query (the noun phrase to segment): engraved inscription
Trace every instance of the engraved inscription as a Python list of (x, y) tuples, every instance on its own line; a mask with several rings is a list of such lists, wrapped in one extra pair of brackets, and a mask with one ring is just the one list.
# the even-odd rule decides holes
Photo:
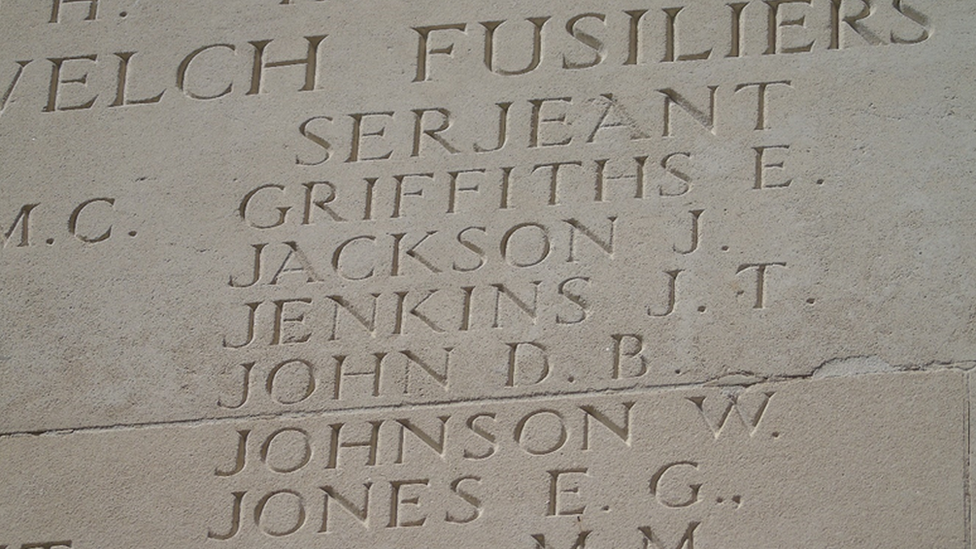
[[(0, 61), (0, 139), (9, 154), (0, 203), (0, 366), (11, 389), (0, 396), (0, 448), (13, 464), (10, 500), (48, 501), (54, 481), (70, 502), (90, 483), (101, 497), (71, 508), (52, 499), (40, 510), (58, 519), (41, 532), (33, 515), (0, 509), (13, 523), (6, 549), (131, 546), (160, 526), (159, 544), (179, 546), (456, 546), (485, 544), (532, 549), (704, 549), (743, 544), (737, 533), (770, 516), (808, 537), (807, 515), (827, 547), (872, 539), (871, 521), (891, 512), (969, 499), (941, 486), (963, 453), (936, 420), (962, 416), (956, 393), (925, 409), (963, 376), (957, 362), (972, 351), (968, 240), (958, 236), (970, 226), (965, 141), (971, 93), (963, 89), (965, 9), (926, 0), (743, 0), (517, 5), (305, 0), (254, 0), (233, 6), (130, 0), (42, 0), (0, 3), (9, 32)], [(915, 459), (938, 438), (946, 455), (925, 468)], [(842, 472), (811, 482), (782, 483), (795, 471)], [(915, 438), (877, 428), (890, 417), (915, 430)], [(755, 545), (787, 545), (778, 523)], [(852, 513), (855, 490), (880, 500)], [(821, 383), (844, 397), (844, 407), (818, 393)], [(63, 444), (70, 452), (26, 460)], [(930, 544), (960, 545), (947, 535)]]
[[(207, 531), (209, 540), (226, 540), (258, 537), (325, 536), (339, 532), (364, 532), (433, 527), (435, 521), (456, 526), (483, 523), (497, 510), (499, 477), (481, 473), (485, 461), (525, 460), (537, 476), (536, 488), (521, 496), (536, 501), (540, 519), (577, 520), (611, 511), (603, 502), (616, 491), (604, 485), (609, 481), (606, 458), (640, 461), (647, 473), (638, 506), (671, 510), (699, 509), (709, 497), (732, 512), (741, 506), (745, 497), (716, 492), (707, 481), (713, 466), (701, 457), (662, 461), (654, 452), (655, 409), (662, 405), (676, 405), (674, 420), (691, 424), (704, 418), (707, 425), (693, 437), (700, 445), (719, 444), (721, 432), (732, 432), (730, 417), (737, 413), (749, 438), (774, 445), (782, 432), (772, 431), (763, 419), (776, 404), (772, 393), (749, 392), (731, 400), (714, 390), (697, 396), (664, 396), (660, 402), (619, 399), (561, 399), (512, 411), (505, 402), (495, 401), (479, 408), (424, 410), (344, 417), (339, 423), (302, 421), (286, 428), (265, 423), (223, 434), (220, 441), (228, 443), (213, 472), (217, 478), (238, 480), (235, 486), (272, 474), (279, 487), (231, 491), (214, 502), (219, 506), (218, 523)], [(635, 526), (635, 542), (646, 539), (658, 544), (671, 536), (674, 523)], [(575, 454), (577, 466), (553, 467), (539, 457)], [(684, 543), (693, 543), (694, 536), (708, 528), (697, 519), (682, 529)], [(451, 475), (411, 475), (415, 467), (440, 468), (452, 463)], [(561, 529), (531, 535), (533, 539), (559, 539), (567, 534)], [(301, 485), (304, 471), (318, 471), (315, 485)], [(590, 542), (599, 545), (606, 532), (590, 529)]]

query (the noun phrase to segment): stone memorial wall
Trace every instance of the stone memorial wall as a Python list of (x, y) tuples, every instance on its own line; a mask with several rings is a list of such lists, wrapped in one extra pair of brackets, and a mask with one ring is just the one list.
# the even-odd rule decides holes
[(972, 548), (970, 416), (976, 349), (976, 4), (968, 0), (530, 0), (519, 2), (355, 0), (4, 0), (0, 5), (0, 401), (0, 549), (340, 548), (685, 549)]

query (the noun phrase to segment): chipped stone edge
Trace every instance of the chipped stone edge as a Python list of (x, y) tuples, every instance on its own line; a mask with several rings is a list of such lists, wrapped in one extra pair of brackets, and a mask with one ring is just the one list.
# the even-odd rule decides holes
[(761, 375), (748, 371), (735, 371), (701, 383), (702, 387), (747, 387), (759, 384), (808, 379), (817, 380), (868, 375), (891, 374), (910, 372), (933, 372), (951, 370), (967, 372), (976, 370), (976, 360), (962, 361), (936, 361), (920, 364), (891, 365), (875, 355), (856, 355), (848, 357), (834, 358), (825, 361), (808, 373), (798, 374)]
[[(889, 375), (906, 373), (952, 371), (968, 372), (976, 370), (976, 360), (952, 361), (935, 361), (922, 364), (892, 365), (875, 355), (855, 355), (826, 360), (808, 373), (764, 376), (751, 371), (735, 371), (701, 382), (643, 387), (635, 386), (597, 390), (578, 393), (551, 393), (526, 396), (514, 396), (505, 400), (515, 402), (527, 402), (560, 398), (575, 398), (630, 394), (656, 394), (700, 388), (718, 388), (729, 394), (740, 393), (753, 386), (804, 380), (820, 380), (877, 375)], [(124, 424), (87, 426), (74, 428), (56, 428), (34, 431), (0, 432), (0, 441), (5, 439), (44, 436), (66, 436), (74, 434), (140, 430), (144, 429), (182, 427), (188, 428), (220, 425), (248, 421), (291, 420), (310, 419), (332, 414), (345, 414), (387, 411), (391, 409), (414, 409), (453, 406), (477, 405), (498, 398), (425, 403), (404, 405), (400, 404), (335, 410), (315, 410), (298, 412), (270, 413), (214, 418), (205, 418)]]

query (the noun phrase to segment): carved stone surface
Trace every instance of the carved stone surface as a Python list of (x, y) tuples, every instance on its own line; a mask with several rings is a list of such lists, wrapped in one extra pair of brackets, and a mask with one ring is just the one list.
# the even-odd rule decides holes
[(0, 6), (0, 363), (0, 547), (466, 547), (702, 549), (748, 547), (971, 547), (969, 371), (976, 363), (976, 192), (972, 188), (976, 117), (976, 3), (928, 0), (574, 1), (547, 2), (248, 0), (9, 0)]
[(718, 389), (689, 389), (467, 405), (418, 407), (303, 418), (131, 429), (114, 428), (9, 439), (0, 447), (2, 462), (11, 465), (1, 489), (5, 542), (36, 541), (37, 536), (71, 539), (74, 547), (430, 547), (717, 547), (733, 549), (787, 547), (808, 543), (815, 547), (897, 547), (907, 538), (927, 547), (964, 547), (965, 373), (931, 372), (779, 383), (729, 395)]

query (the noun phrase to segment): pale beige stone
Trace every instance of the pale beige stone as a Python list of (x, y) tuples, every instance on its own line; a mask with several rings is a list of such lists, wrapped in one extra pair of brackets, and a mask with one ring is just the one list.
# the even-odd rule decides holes
[[(0, 4), (0, 479), (0, 549), (71, 540), (73, 547), (504, 547), (692, 549), (715, 548), (972, 546), (970, 370), (976, 362), (974, 141), (976, 134), (976, 2), (932, 0), (570, 1), (548, 2), (241, 0), (11, 0)], [(331, 435), (364, 437), (378, 424), (377, 465), (364, 468), (364, 448), (343, 448), (330, 468)], [(260, 503), (280, 489), (302, 495), (306, 513), (294, 535), (289, 492)], [(322, 532), (325, 486), (348, 500), (328, 508), (336, 531)], [(353, 516), (365, 483), (370, 485), (367, 529)], [(239, 530), (226, 541), (235, 494), (243, 494)], [(246, 467), (234, 472), (236, 443), (246, 437)], [(658, 490), (650, 493), (655, 474), (671, 463)]]
[[(974, 194), (970, 185), (974, 107), (972, 25), (976, 10), (970, 2), (874, 2), (868, 19), (859, 19), (859, 0), (845, 1), (834, 26), (829, 0), (780, 3), (772, 39), (769, 3), (753, 2), (742, 8), (739, 57), (730, 57), (732, 10), (723, 1), (698, 2), (677, 12), (656, 1), (609, 7), (581, 2), (516, 6), (487, 3), (293, 2), (125, 4), (103, 0), (91, 22), (87, 0), (64, 4), (51, 24), (51, 2), (5, 4), (5, 82), (12, 83), (0, 130), (5, 159), (1, 226), (11, 233), (0, 257), (3, 393), (0, 424), (5, 432), (207, 418), (701, 383), (732, 375), (764, 379), (807, 375), (832, 360), (863, 356), (908, 367), (973, 359)], [(361, 377), (335, 398), (336, 357), (344, 357), (346, 372), (371, 370), (378, 354), (385, 356), (379, 391)], [(534, 25), (542, 25), (539, 68), (517, 76), (493, 74), (484, 62), (486, 34), (495, 28), (494, 70), (530, 68)], [(313, 75), (305, 64), (264, 68), (257, 88), (252, 65), (258, 46), (267, 64), (319, 53)], [(566, 23), (603, 43), (600, 65), (565, 69), (596, 59), (591, 39), (565, 32)], [(508, 104), (506, 145), (492, 153), (501, 111)], [(243, 366), (253, 363), (250, 396), (239, 409)], [(249, 304), (258, 304), (254, 341), (236, 350), (246, 340)], [(281, 370), (274, 396), (263, 390), (276, 365), (297, 360)], [(634, 199), (636, 165), (645, 159), (643, 198)], [(24, 241), (16, 215), (31, 203), (29, 234)], [(579, 162), (562, 166), (554, 195), (546, 163)], [(667, 53), (669, 18), (676, 27), (674, 51)], [(603, 201), (596, 201), (598, 168), (604, 171)], [(365, 204), (368, 178), (376, 180), (369, 213)], [(262, 264), (258, 283), (250, 284), (257, 251)], [(505, 168), (510, 168), (506, 208), (502, 208)], [(304, 398), (309, 368), (317, 389)], [(708, 60), (682, 60), (710, 48)], [(786, 52), (812, 41), (811, 52)]]
[[(878, 375), (764, 384), (742, 391), (698, 389), (491, 403), (480, 405), (425, 406), (295, 419), (238, 421), (138, 429), (105, 429), (0, 439), (6, 481), (0, 485), (0, 520), (5, 526), (3, 544), (70, 538), (73, 547), (353, 547), (537, 547), (534, 536), (542, 535), (550, 548), (573, 547), (583, 532), (587, 549), (645, 547), (646, 531), (670, 549), (688, 533), (695, 548), (900, 547), (908, 540), (920, 547), (963, 547), (964, 476), (968, 470), (963, 423), (967, 408), (967, 376), (959, 371)], [(371, 422), (380, 422), (375, 466), (368, 466), (368, 448), (340, 448), (336, 468), (330, 468), (332, 425), (340, 424), (340, 444), (366, 440)], [(326, 488), (361, 510), (369, 483), (369, 502), (362, 521), (330, 496), (327, 531), (322, 533)], [(226, 541), (212, 539), (231, 535), (234, 493), (244, 493), (237, 532)], [(242, 469), (235, 458), (242, 431), (248, 433)], [(734, 397), (738, 401), (721, 430), (712, 432)], [(399, 504), (391, 503), (395, 483), (400, 483)], [(304, 521), (296, 510), (299, 495), (304, 503)], [(400, 457), (400, 426), (407, 429)], [(481, 435), (466, 426), (473, 417)], [(255, 509), (268, 500), (257, 520)], [(413, 432), (428, 434), (427, 444)]]

